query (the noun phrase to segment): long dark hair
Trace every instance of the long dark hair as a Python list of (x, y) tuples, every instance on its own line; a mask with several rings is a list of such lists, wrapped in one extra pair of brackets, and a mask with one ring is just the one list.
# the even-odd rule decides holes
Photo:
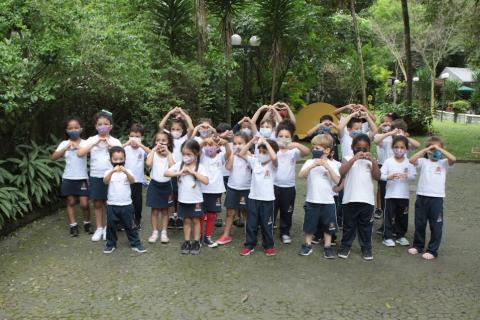
[(64, 122), (64, 135), (66, 138), (66, 140), (69, 140), (70, 138), (66, 132), (69, 124), (72, 121), (76, 121), (82, 129), (82, 124), (79, 118), (74, 116), (67, 118)]
[(167, 147), (170, 152), (173, 152), (173, 138), (171, 134), (165, 131), (161, 130), (154, 135), (152, 143), (152, 148), (155, 147), (156, 143), (156, 141), (157, 135), (162, 134), (166, 135), (167, 137), (168, 142), (167, 143)]
[[(194, 139), (188, 139), (182, 144), (181, 149), (182, 153), (185, 148), (191, 150), (194, 155), (195, 155), (196, 159), (195, 171), (198, 171), (199, 166), (200, 162), (200, 156), (201, 148), (199, 143)], [(183, 161), (183, 156), (179, 171), (181, 171), (185, 165)], [(197, 187), (196, 186), (196, 177), (194, 177), (195, 183), (192, 187), (193, 188)], [(179, 175), (178, 180), (179, 183), (181, 179)]]

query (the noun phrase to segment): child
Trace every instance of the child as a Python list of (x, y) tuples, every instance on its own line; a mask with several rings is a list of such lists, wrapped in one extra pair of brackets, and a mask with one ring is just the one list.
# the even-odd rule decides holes
[(214, 135), (216, 132), (215, 128), (213, 128), (211, 119), (207, 118), (201, 118), (198, 125), (194, 128), (192, 135), (192, 136), (200, 145), (203, 141), (203, 139), (208, 138)]
[(260, 123), (260, 128), (259, 133), (266, 139), (270, 139), (275, 140), (275, 131), (276, 125), (282, 121), (282, 118), (276, 109), (268, 105), (264, 105), (258, 109), (252, 118), (252, 123), (255, 124), (256, 129), (256, 124), (259, 117), (262, 112), (266, 110), (265, 116)]
[[(163, 174), (167, 177), (178, 177), (179, 193), (179, 200), (178, 215), (183, 218), (184, 226), (184, 242), (181, 247), (181, 254), (187, 254), (198, 255), (200, 252), (200, 245), (201, 225), (200, 220), (203, 216), (202, 206), (203, 198), (200, 184), (208, 185), (209, 181), (207, 176), (207, 172), (203, 165), (200, 164), (200, 144), (194, 139), (188, 139), (182, 146), (182, 161), (177, 163)], [(193, 241), (191, 241), (192, 225), (193, 223)]]
[(126, 155), (125, 169), (126, 168), (132, 171), (135, 178), (135, 182), (131, 184), (131, 192), (134, 211), (134, 218), (135, 227), (139, 230), (141, 230), (141, 221), (142, 213), (143, 195), (142, 197), (143, 183), (145, 182), (144, 173), (144, 165), (147, 154), (152, 150), (142, 144), (142, 140), (144, 135), (144, 129), (142, 125), (138, 124), (133, 124), (129, 131), (129, 140), (123, 145)]
[(371, 245), (371, 241), (373, 221), (373, 213), (375, 201), (373, 180), (378, 180), (380, 177), (380, 172), (377, 161), (370, 153), (370, 138), (364, 134), (359, 134), (353, 138), (352, 147), (354, 156), (346, 156), (340, 170), (341, 177), (344, 178), (344, 192), (342, 201), (344, 218), (343, 225), (343, 232), (340, 251), (338, 252), (338, 256), (344, 259), (348, 258), (352, 244), (356, 236), (358, 228), (359, 239), (361, 247), (363, 259), (367, 261), (373, 260)]
[[(227, 141), (231, 149), (232, 145), (233, 133), (231, 126), (227, 123), (221, 123), (217, 125), (216, 130), (219, 137)], [(230, 171), (225, 168), (227, 167), (223, 166), (222, 168), (223, 178), (225, 188), (227, 188), (228, 179), (230, 175)], [(223, 225), (223, 221), (222, 219), (217, 217), (217, 219), (215, 223), (215, 227), (222, 227)], [(221, 146), (220, 149), (225, 152), (225, 147)]]
[(173, 203), (173, 191), (171, 178), (164, 175), (165, 171), (175, 164), (172, 153), (173, 149), (173, 143), (171, 135), (164, 131), (160, 131), (155, 136), (152, 150), (148, 155), (146, 162), (151, 169), (151, 180), (148, 187), (146, 200), (147, 206), (151, 208), (151, 214), (152, 234), (148, 239), (148, 243), (155, 243), (158, 239), (158, 220), (160, 213), (162, 220), (162, 230), (160, 236), (161, 243), (168, 243), (169, 239), (167, 233), (169, 215), (169, 211)]
[[(420, 168), (420, 175), (417, 188), (417, 198), (415, 204), (415, 232), (413, 246), (408, 251), (410, 254), (415, 255), (424, 251), (425, 245), (425, 237), (427, 221), (429, 222), (431, 233), (431, 238), (428, 244), (427, 250), (421, 257), (427, 260), (431, 260), (437, 257), (442, 235), (443, 221), (443, 199), (445, 196), (445, 188), (446, 174), (449, 168), (453, 166), (456, 161), (456, 157), (444, 149), (444, 145), (442, 139), (436, 136), (432, 136), (427, 141), (427, 147), (411, 157), (410, 162), (418, 168)], [(444, 155), (447, 159), (442, 159)]]
[(307, 137), (313, 137), (320, 134), (330, 134), (333, 139), (333, 145), (331, 154), (335, 160), (339, 160), (338, 146), (339, 142), (338, 139), (338, 135), (331, 130), (335, 129), (338, 133), (338, 128), (333, 121), (333, 117), (327, 114), (320, 117), (320, 120), (318, 124), (307, 132)]
[(106, 234), (107, 242), (103, 252), (107, 254), (111, 253), (116, 249), (117, 239), (117, 223), (121, 223), (124, 227), (131, 246), (132, 250), (142, 254), (147, 251), (140, 242), (137, 229), (133, 226), (134, 216), (134, 210), (132, 204), (130, 184), (134, 183), (135, 181), (132, 171), (124, 167), (126, 157), (124, 149), (119, 146), (113, 146), (109, 151), (112, 168), (106, 171), (104, 175), (103, 182), (108, 185), (107, 208), (107, 229)]
[(96, 230), (93, 235), (91, 240), (94, 241), (106, 240), (106, 228), (104, 228), (104, 215), (108, 189), (106, 184), (103, 183), (104, 172), (113, 168), (109, 158), (109, 149), (114, 146), (121, 146), (121, 142), (117, 139), (111, 136), (110, 132), (113, 127), (113, 121), (111, 113), (103, 110), (96, 114), (94, 121), (98, 134), (87, 139), (85, 146), (80, 148), (77, 153), (79, 157), (83, 157), (90, 153), (90, 163), (89, 196), (94, 202), (94, 208), (96, 223)]
[(319, 225), (323, 231), (324, 247), (324, 257), (329, 259), (334, 258), (333, 251), (331, 247), (332, 236), (335, 232), (337, 228), (336, 209), (333, 188), (340, 180), (339, 172), (335, 164), (327, 158), (331, 152), (333, 145), (333, 138), (328, 134), (321, 134), (316, 136), (312, 140), (312, 159), (306, 161), (299, 173), (299, 178), (307, 178), (307, 192), (305, 204), (304, 203), (305, 215), (303, 229), (305, 236), (305, 242), (302, 246), (299, 254), (306, 256), (312, 253), (312, 238)]
[[(217, 213), (221, 211), (221, 195), (226, 191), (223, 179), (223, 171), (226, 161), (230, 156), (231, 151), (227, 141), (216, 136), (213, 138), (205, 138), (202, 144), (202, 150), (200, 158), (200, 164), (206, 169), (209, 183), (206, 185), (201, 185), (201, 189), (203, 194), (203, 206), (205, 226), (205, 232), (201, 242), (211, 248), (217, 247), (219, 245), (212, 240), (212, 232), (217, 217)], [(225, 151), (221, 150), (222, 146)]]
[[(194, 129), (192, 121), (189, 115), (180, 107), (176, 107), (169, 111), (161, 121), (159, 125), (160, 132), (167, 130), (166, 125), (168, 120), (172, 118), (169, 131), (173, 139), (173, 156), (175, 163), (182, 161), (181, 147), (184, 142), (191, 137)], [(172, 228), (176, 227), (180, 229), (183, 228), (183, 221), (177, 217), (177, 213), (178, 185), (176, 176), (171, 179), (173, 190), (173, 198), (174, 202), (173, 213), (169, 220), (169, 227)]]
[(76, 238), (79, 234), (79, 230), (75, 215), (75, 205), (76, 197), (78, 197), (80, 206), (83, 212), (83, 223), (85, 232), (89, 234), (93, 234), (90, 221), (90, 213), (88, 199), (88, 187), (87, 156), (79, 157), (76, 150), (86, 145), (86, 141), (81, 138), (82, 129), (80, 122), (77, 118), (70, 118), (65, 123), (65, 127), (67, 139), (61, 142), (51, 157), (52, 160), (57, 160), (63, 156), (65, 157), (65, 168), (62, 176), (61, 191), (61, 196), (66, 198), (67, 206), (67, 211), (70, 228), (70, 235)]
[(233, 133), (241, 132), (247, 135), (248, 136), (255, 136), (257, 133), (257, 128), (254, 122), (248, 117), (243, 117), (233, 128)]
[[(248, 136), (241, 132), (234, 134), (232, 150), (231, 154), (226, 164), (226, 169), (230, 171), (230, 174), (227, 185), (227, 190), (225, 202), (225, 206), (227, 210), (227, 215), (223, 234), (216, 242), (217, 244), (222, 245), (229, 244), (232, 240), (230, 234), (234, 218), (238, 214), (244, 212), (247, 208), (247, 200), (251, 183), (251, 168), (247, 160), (239, 156), (240, 151), (244, 148), (248, 141)], [(252, 154), (247, 150), (245, 157), (247, 158)]]
[(385, 208), (384, 215), (383, 244), (388, 247), (394, 247), (395, 243), (392, 236), (394, 223), (396, 231), (397, 237), (396, 242), (403, 246), (409, 245), (408, 240), (404, 237), (407, 231), (408, 225), (409, 191), (409, 181), (414, 180), (416, 175), (416, 170), (405, 156), (407, 154), (409, 146), (409, 140), (404, 136), (394, 136), (392, 143), (392, 148), (394, 156), (387, 159), (381, 168), (381, 180), (386, 181)]
[(284, 120), (277, 126), (276, 141), (279, 147), (277, 154), (277, 161), (278, 165), (274, 179), (275, 203), (275, 218), (280, 210), (280, 239), (285, 244), (290, 244), (292, 240), (291, 238), (290, 231), (292, 224), (292, 219), (296, 194), (295, 182), (296, 170), (296, 161), (310, 152), (309, 148), (299, 143), (291, 142), (295, 132), (295, 125), (289, 120)]
[(353, 156), (352, 141), (357, 135), (364, 134), (363, 122), (361, 121), (365, 120), (369, 123), (367, 136), (371, 139), (376, 131), (377, 131), (376, 126), (372, 119), (367, 112), (359, 111), (354, 111), (346, 119), (342, 119), (338, 126), (338, 133), (340, 138), (341, 150), (342, 153), (341, 158), (342, 159)]
[[(248, 256), (253, 252), (257, 242), (257, 234), (258, 226), (260, 225), (263, 237), (263, 245), (264, 251), (267, 256), (272, 256), (276, 255), (276, 251), (274, 247), (273, 233), (274, 211), (274, 201), (275, 199), (273, 182), (274, 172), (277, 166), (277, 157), (276, 153), (278, 150), (277, 144), (271, 140), (266, 140), (262, 137), (257, 136), (246, 144), (241, 151), (239, 155), (247, 160), (252, 170), (252, 176), (250, 192), (248, 196), (248, 208), (246, 225), (245, 229), (246, 237), (243, 250), (239, 253), (243, 256)], [(253, 156), (247, 154), (253, 144), (259, 141), (258, 151), (258, 155)]]

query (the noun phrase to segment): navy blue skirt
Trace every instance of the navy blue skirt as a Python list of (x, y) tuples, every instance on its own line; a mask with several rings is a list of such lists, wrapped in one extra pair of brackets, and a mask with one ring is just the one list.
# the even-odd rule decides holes
[(199, 218), (203, 217), (203, 212), (202, 203), (190, 204), (180, 203), (179, 201), (178, 206), (178, 216), (181, 218)]
[(173, 204), (173, 194), (172, 185), (171, 181), (165, 182), (158, 182), (152, 179), (150, 182), (147, 190), (146, 205), (151, 208), (160, 209), (170, 208)]
[(238, 190), (227, 187), (225, 202), (224, 206), (228, 209), (245, 210), (247, 209), (247, 204), (248, 200), (249, 190)]
[(91, 200), (107, 200), (108, 190), (108, 186), (103, 182), (103, 178), (94, 177), (90, 177), (89, 180), (89, 196)]
[(221, 200), (222, 193), (216, 194), (203, 193), (203, 200), (204, 198), (203, 207), (204, 212), (220, 212), (222, 211)]
[(62, 197), (73, 196), (84, 196), (88, 197), (89, 196), (89, 192), (88, 183), (87, 179), (79, 180), (62, 179), (61, 188), (61, 195)]

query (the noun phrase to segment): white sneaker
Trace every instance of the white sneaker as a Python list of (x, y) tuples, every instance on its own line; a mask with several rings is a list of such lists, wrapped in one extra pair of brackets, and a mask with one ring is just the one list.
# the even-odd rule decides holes
[(94, 233), (92, 237), (91, 238), (92, 241), (96, 242), (101, 240), (103, 235), (103, 230), (105, 229), (101, 228), (97, 228)]
[(404, 237), (401, 238), (396, 240), (396, 243), (400, 244), (402, 246), (408, 246), (410, 244), (408, 240)]
[[(161, 243), (168, 243), (169, 241), (169, 239), (167, 235), (167, 231), (166, 230), (162, 230), (161, 233), (160, 239)], [(158, 231), (157, 233), (157, 238), (158, 236)]]
[(282, 242), (285, 244), (290, 244), (292, 242), (292, 238), (290, 236), (286, 235), (282, 235)]
[(385, 239), (384, 241), (383, 239), (383, 244), (388, 247), (395, 247), (395, 242), (391, 239)]
[(154, 230), (156, 231), (153, 231), (151, 236), (148, 238), (148, 242), (151, 243), (155, 243), (158, 239), (158, 230)]
[(102, 237), (105, 242), (106, 240), (106, 238), (107, 230), (105, 226), (103, 229), (103, 232)]

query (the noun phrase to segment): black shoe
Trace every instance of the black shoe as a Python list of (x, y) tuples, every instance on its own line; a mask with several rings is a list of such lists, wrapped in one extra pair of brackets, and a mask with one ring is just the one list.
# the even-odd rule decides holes
[(299, 255), (306, 256), (310, 255), (312, 252), (312, 246), (305, 243), (304, 245), (303, 243), (299, 252)]
[(381, 219), (383, 216), (383, 212), (381, 208), (377, 208), (376, 210), (375, 208), (374, 214), (374, 218), (377, 219)]
[(76, 226), (70, 226), (70, 233), (71, 237), (77, 237), (79, 234), (79, 229), (78, 225), (74, 225)]
[(142, 229), (142, 227), (140, 223), (136, 224), (135, 223), (134, 229), (138, 230), (136, 231), (141, 231)]
[(233, 223), (236, 227), (240, 227), (238, 228), (244, 227), (244, 222), (240, 219), (235, 219)]
[(175, 221), (175, 225), (177, 229), (183, 229), (183, 219), (181, 218), (177, 218)]
[(324, 247), (324, 257), (328, 259), (334, 259), (335, 257), (333, 248), (329, 247)]
[(319, 244), (322, 240), (322, 238), (317, 236), (313, 236), (312, 240), (312, 244)]
[(373, 257), (371, 249), (363, 248), (362, 249), (362, 258), (367, 261), (369, 261), (373, 260)]
[(119, 225), (121, 224), (117, 225), (117, 231), (125, 231), (125, 228), (121, 225)]
[(181, 247), (181, 254), (186, 255), (190, 253), (191, 247), (190, 241), (184, 241), (184, 242)]
[(214, 248), (218, 246), (218, 244), (212, 240), (213, 239), (209, 236), (204, 235), (201, 239), (202, 239), (202, 243), (210, 248)]
[(168, 223), (168, 229), (172, 229), (175, 228), (176, 224), (176, 222), (174, 218), (172, 217), (170, 217)]
[(190, 246), (190, 254), (194, 255), (198, 255), (200, 252), (200, 242), (198, 241), (193, 241)]
[(220, 217), (219, 219), (216, 219), (215, 226), (215, 227), (219, 228), (223, 226), (223, 221)]
[(338, 256), (339, 257), (343, 259), (347, 259), (350, 253), (350, 249), (346, 247), (342, 247), (338, 252), (337, 254)]
[(88, 223), (84, 223), (84, 229), (85, 233), (89, 234), (93, 234), (93, 232), (94, 234), (93, 229), (90, 222)]

